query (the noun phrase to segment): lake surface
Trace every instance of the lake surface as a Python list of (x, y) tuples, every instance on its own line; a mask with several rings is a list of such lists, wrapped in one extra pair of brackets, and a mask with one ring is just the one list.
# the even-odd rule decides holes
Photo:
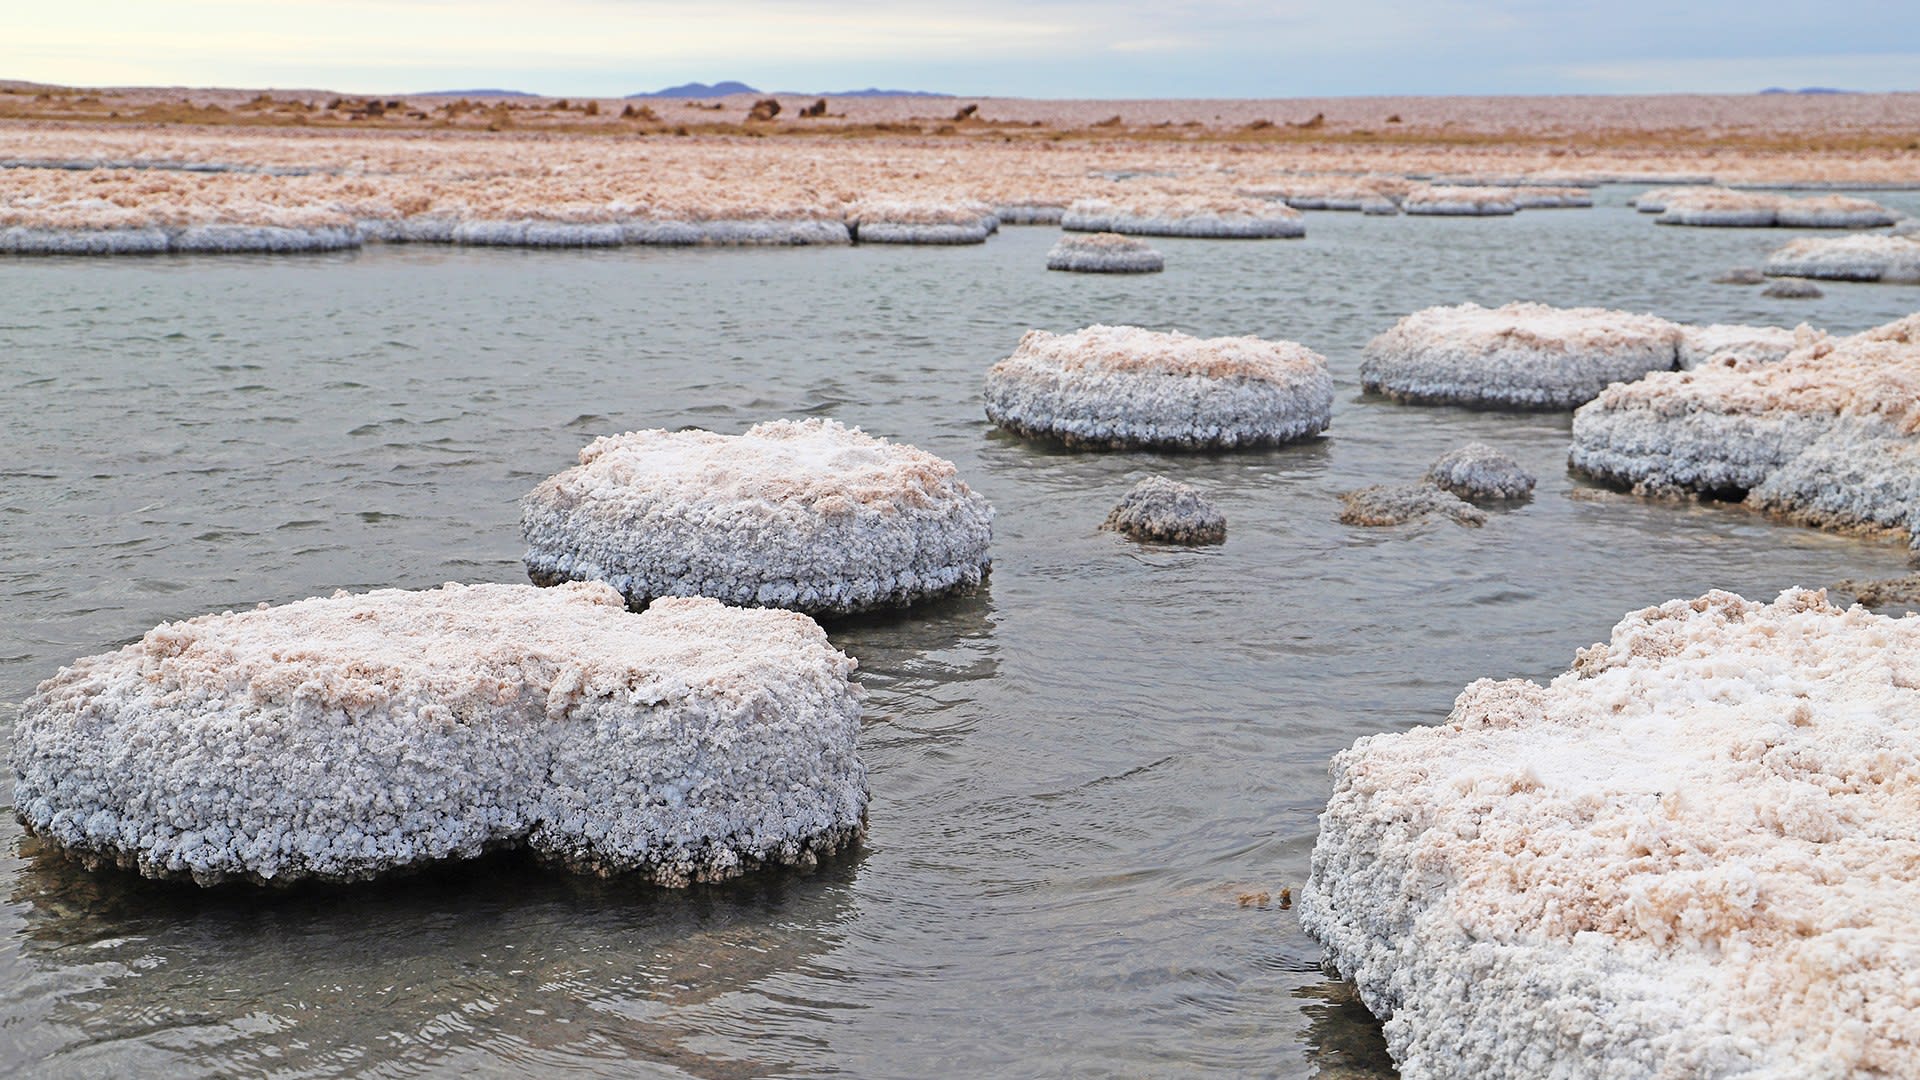
[[(1774, 300), (1709, 278), (1759, 261), (1790, 232), (1655, 227), (1611, 188), (1599, 208), (1458, 221), (1310, 213), (1304, 241), (1161, 241), (1165, 274), (1118, 278), (1045, 272), (1054, 229), (1008, 228), (982, 248), (540, 252), (381, 247), (335, 256), (0, 261), (0, 744), (33, 686), (72, 658), (118, 648), (161, 620), (348, 589), (523, 579), (516, 500), (599, 433), (694, 424), (730, 433), (769, 418), (827, 415), (947, 456), (997, 506), (992, 577), (982, 593), (897, 616), (830, 624), (868, 690), (862, 752), (872, 771), (871, 842), (806, 874), (782, 872), (686, 891), (559, 877), (509, 858), (369, 887), (274, 894), (168, 886), (76, 869), (0, 820), (0, 1075), (445, 1076), (1391, 1075), (1377, 1028), (1277, 898), (1305, 882), (1331, 755), (1360, 736), (1437, 721), (1475, 677), (1551, 678), (1630, 610), (1718, 587), (1767, 598), (1786, 586), (1904, 573), (1905, 547), (1776, 524), (1734, 506), (1585, 498), (1565, 470), (1569, 417), (1397, 406), (1358, 394), (1359, 348), (1401, 315), (1431, 304), (1521, 299), (1642, 309), (1685, 321), (1798, 322), (1850, 333), (1920, 309), (1920, 288), (1832, 283), (1819, 301)], [(1329, 357), (1339, 391), (1328, 436), (1290, 448), (1212, 455), (1068, 452), (999, 434), (982, 416), (981, 376), (1030, 327), (1067, 331), (1097, 321), (1299, 340)], [(1375, 531), (1338, 525), (1338, 493), (1374, 482), (1417, 480), (1433, 457), (1471, 438), (1503, 448), (1541, 476), (1535, 498), (1474, 530), (1443, 521)], [(1226, 545), (1198, 551), (1141, 547), (1096, 528), (1127, 486), (1156, 472), (1211, 491), (1230, 520)], [(1873, 197), (1918, 212), (1920, 195)]]

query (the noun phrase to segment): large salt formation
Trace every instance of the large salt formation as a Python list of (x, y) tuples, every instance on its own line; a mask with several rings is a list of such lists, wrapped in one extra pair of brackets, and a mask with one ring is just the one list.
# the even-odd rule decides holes
[(1144, 242), (1114, 233), (1096, 233), (1088, 235), (1064, 235), (1049, 252), (1047, 266), (1049, 270), (1091, 273), (1149, 273), (1163, 271), (1164, 256)]
[(1520, 207), (1514, 189), (1498, 187), (1471, 187), (1442, 185), (1416, 188), (1401, 199), (1401, 208), (1406, 214), (1432, 216), (1505, 216), (1515, 214)]
[(998, 425), (1022, 436), (1059, 439), (1071, 447), (1207, 449), (1280, 444), (1316, 435), (1330, 424), (1333, 385), (1323, 357), (1297, 344), (1249, 337), (1201, 339), (1175, 332), (1161, 333), (1138, 328), (1095, 325), (1067, 335), (1028, 331), (1013, 354), (988, 370), (985, 391), (987, 416)]
[(1920, 622), (1831, 607), (1820, 593), (1793, 590), (1767, 605), (1720, 592), (1631, 614), (1552, 683), (1481, 680), (1464, 689), (1445, 724), (1364, 738), (1333, 759), (1334, 786), (1300, 902), (1301, 921), (1384, 1024), (1388, 1048), (1408, 1080), (1498, 1077), (1821, 1077), (1910, 1075), (1920, 1051), (1919, 859), (1913, 790), (1920, 777)]
[(1920, 315), (1843, 339), (1819, 339), (1770, 365), (1729, 356), (1691, 371), (1653, 374), (1639, 381), (1611, 387), (1574, 415), (1571, 466), (1596, 479), (1648, 493), (1687, 492), (1744, 499), (1750, 506), (1824, 528), (1920, 536), (1920, 335)]
[(733, 604), (790, 608), (824, 615), (912, 604), (980, 583), (989, 570), (992, 507), (960, 480), (952, 463), (911, 446), (890, 443), (831, 420), (765, 422), (736, 437), (701, 431), (648, 430), (599, 438), (579, 452), (579, 465), (544, 481), (522, 502), (528, 576), (539, 585), (587, 579), (612, 584), (637, 607), (661, 596), (707, 596)]
[(1824, 238), (1805, 238), (1793, 241), (1772, 253), (1763, 267), (1766, 275), (1851, 281), (1902, 283), (1920, 282), (1920, 239), (1875, 234)]
[(1657, 317), (1595, 308), (1558, 309), (1535, 303), (1514, 303), (1490, 310), (1471, 303), (1453, 307), (1433, 307), (1407, 316), (1366, 345), (1361, 368), (1362, 388), (1406, 402), (1467, 404), (1511, 408), (1566, 409), (1588, 401), (1608, 385), (1676, 366), (1683, 328)]
[(519, 846), (580, 873), (637, 873), (671, 885), (726, 878), (763, 864), (806, 864), (863, 834), (868, 780), (856, 752), (860, 709), (853, 665), (811, 620), (795, 613), (731, 609), (709, 599), (667, 600), (636, 616), (608, 586), (581, 583), (551, 590), (509, 585), (449, 586), (429, 591), (380, 590), (162, 624), (120, 651), (80, 660), (45, 682), (25, 705), (14, 735), (15, 809), (27, 828), (93, 865), (121, 865), (149, 876), (272, 883), (361, 880), (401, 868)]
[(1121, 201), (1088, 198), (1075, 201), (1062, 218), (1062, 228), (1071, 231), (1229, 239), (1301, 237), (1306, 233), (1302, 214), (1282, 203), (1246, 198), (1142, 193)]
[[(1657, 204), (1660, 210), (1656, 223), (1691, 226), (1820, 228), (1868, 228), (1890, 225), (1898, 218), (1895, 213), (1872, 201), (1836, 195), (1796, 198), (1752, 191), (1740, 191), (1718, 188), (1695, 188), (1668, 193)], [(1641, 210), (1649, 209), (1648, 200), (1642, 199)]]

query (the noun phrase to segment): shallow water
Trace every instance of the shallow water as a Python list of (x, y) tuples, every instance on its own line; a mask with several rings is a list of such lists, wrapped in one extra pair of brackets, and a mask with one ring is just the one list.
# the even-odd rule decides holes
[[(687, 423), (731, 432), (768, 417), (829, 415), (946, 455), (998, 506), (993, 575), (986, 591), (911, 614), (831, 625), (869, 690), (863, 749), (874, 782), (869, 844), (818, 869), (681, 892), (553, 878), (510, 858), (391, 884), (275, 896), (163, 886), (75, 869), (0, 823), (0, 1071), (42, 1075), (797, 1075), (1390, 1075), (1377, 1029), (1287, 910), (1237, 905), (1236, 895), (1303, 883), (1331, 754), (1363, 735), (1437, 721), (1474, 677), (1552, 677), (1628, 610), (1718, 586), (1750, 595), (1906, 570), (1904, 547), (1778, 525), (1734, 507), (1583, 498), (1564, 470), (1568, 417), (1395, 406), (1358, 395), (1359, 346), (1402, 314), (1436, 302), (1601, 303), (1695, 321), (1798, 322), (1852, 332), (1920, 309), (1920, 289), (1834, 283), (1819, 301), (1773, 300), (1707, 279), (1762, 258), (1786, 232), (1658, 228), (1608, 188), (1600, 208), (1462, 221), (1313, 213), (1303, 241), (1158, 241), (1168, 272), (1134, 279), (1045, 272), (1053, 229), (1013, 228), (975, 248), (545, 252), (380, 248), (330, 257), (0, 261), (0, 732), (36, 683), (71, 658), (120, 646), (160, 620), (346, 589), (521, 578), (516, 499), (597, 433)], [(1328, 355), (1340, 390), (1329, 436), (1293, 448), (1207, 456), (1069, 453), (997, 434), (980, 413), (981, 374), (1031, 326), (1066, 331), (1095, 320), (1297, 339)], [(1339, 526), (1337, 494), (1367, 483), (1417, 479), (1434, 456), (1470, 438), (1503, 447), (1542, 477), (1535, 498), (1475, 531), (1441, 521), (1382, 531)], [(1112, 502), (1147, 471), (1183, 478), (1214, 493), (1230, 519), (1227, 544), (1202, 551), (1143, 548), (1096, 529)], [(1874, 195), (1913, 213), (1920, 195)]]

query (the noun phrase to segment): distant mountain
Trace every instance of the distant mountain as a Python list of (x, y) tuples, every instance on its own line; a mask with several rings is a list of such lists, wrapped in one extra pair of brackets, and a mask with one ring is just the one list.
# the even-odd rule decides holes
[(739, 81), (723, 81), (712, 85), (696, 82), (692, 82), (652, 92), (643, 92), (626, 95), (630, 99), (653, 98), (708, 98), (739, 94), (757, 94), (762, 92)]
[(459, 90), (441, 90), (422, 92), (406, 96), (510, 97), (517, 98), (539, 97), (544, 96), (529, 92), (504, 89), (463, 89)]
[(836, 97), (903, 97), (950, 98), (956, 96), (950, 93), (892, 89), (868, 88), (859, 90), (823, 92), (813, 96)]
[(1817, 95), (1848, 94), (1857, 93), (1857, 91), (1825, 87), (1806, 87), (1795, 90), (1778, 87), (1769, 87), (1759, 92), (1764, 95), (1785, 94), (1802, 94)]

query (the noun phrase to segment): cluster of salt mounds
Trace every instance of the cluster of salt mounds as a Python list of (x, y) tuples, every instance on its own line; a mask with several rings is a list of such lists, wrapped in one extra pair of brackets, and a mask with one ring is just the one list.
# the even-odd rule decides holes
[(1655, 374), (1637, 382), (1611, 387), (1574, 415), (1570, 465), (1589, 476), (1644, 493), (1686, 492), (1744, 499), (1752, 507), (1828, 529), (1920, 535), (1920, 315), (1848, 338), (1816, 341), (1777, 362), (1761, 365), (1731, 356), (1692, 371)]
[(1515, 303), (1491, 310), (1471, 303), (1453, 307), (1433, 307), (1407, 316), (1366, 345), (1361, 370), (1363, 389), (1405, 402), (1467, 404), (1519, 408), (1565, 409), (1587, 402), (1608, 385), (1676, 366), (1682, 328), (1658, 317), (1594, 308), (1559, 309), (1533, 303)]
[(1411, 191), (1401, 202), (1401, 210), (1410, 215), (1449, 216), (1501, 216), (1514, 214), (1519, 208), (1516, 193), (1512, 188), (1486, 187), (1427, 186)]
[(1700, 367), (1716, 356), (1733, 355), (1758, 363), (1770, 363), (1784, 358), (1795, 349), (1807, 347), (1825, 339), (1825, 333), (1803, 323), (1794, 328), (1715, 324), (1704, 326), (1683, 326), (1678, 352), (1678, 365), (1682, 370)]
[(1323, 357), (1295, 343), (1250, 337), (1199, 339), (1180, 333), (1097, 325), (1066, 335), (1029, 330), (1012, 355), (989, 369), (985, 389), (987, 416), (995, 423), (1022, 436), (1059, 439), (1071, 447), (1205, 449), (1280, 444), (1316, 435), (1330, 424), (1333, 385)]
[[(1795, 198), (1764, 193), (1713, 188), (1699, 188), (1667, 193), (1657, 204), (1660, 208), (1656, 223), (1691, 226), (1819, 228), (1870, 228), (1893, 224), (1899, 215), (1878, 204), (1867, 200), (1836, 195)], [(1649, 210), (1648, 201), (1643, 198), (1639, 209)]]
[(1763, 267), (1766, 275), (1852, 281), (1920, 283), (1920, 239), (1882, 235), (1859, 235), (1846, 237), (1808, 238), (1793, 241), (1772, 253)]
[(1104, 199), (1083, 199), (1073, 202), (1061, 220), (1062, 228), (1072, 231), (1206, 238), (1289, 238), (1305, 236), (1304, 216), (1282, 203), (1235, 197), (1211, 197), (1203, 195), (1142, 195), (1118, 203)]
[(612, 584), (636, 606), (667, 596), (705, 596), (736, 604), (836, 614), (909, 604), (979, 584), (988, 571), (992, 507), (960, 480), (952, 463), (910, 446), (890, 443), (830, 420), (764, 422), (735, 437), (700, 431), (649, 430), (599, 438), (579, 452), (579, 465), (544, 481), (522, 502), (528, 576), (539, 585), (587, 579)]
[(1430, 466), (1425, 479), (1443, 490), (1464, 499), (1517, 500), (1530, 497), (1537, 479), (1511, 457), (1484, 443), (1472, 442), (1444, 454)]
[(858, 243), (893, 244), (953, 245), (984, 243), (989, 236), (998, 230), (999, 221), (985, 204), (891, 201), (878, 200), (861, 203), (849, 214), (849, 228)]
[(1049, 252), (1047, 266), (1049, 270), (1096, 273), (1145, 273), (1158, 272), (1164, 269), (1163, 255), (1144, 242), (1114, 233), (1097, 233), (1089, 235), (1064, 235)]
[(1341, 496), (1343, 508), (1338, 520), (1344, 524), (1365, 527), (1383, 527), (1399, 525), (1437, 514), (1446, 516), (1459, 524), (1478, 527), (1488, 519), (1486, 513), (1472, 506), (1456, 495), (1431, 483), (1413, 484), (1379, 484), (1345, 493)]
[(362, 880), (391, 870), (518, 845), (578, 872), (639, 872), (668, 885), (725, 878), (762, 864), (802, 864), (857, 840), (863, 831), (868, 781), (856, 753), (860, 706), (853, 665), (809, 618), (792, 613), (731, 609), (709, 599), (669, 600), (637, 616), (605, 585), (577, 584), (550, 591), (511, 585), (449, 586), (430, 591), (381, 590), (163, 624), (120, 651), (80, 660), (45, 682), (25, 705), (14, 734), (15, 810), (27, 828), (87, 862), (200, 881)]
[(1197, 488), (1153, 475), (1138, 482), (1110, 512), (1101, 527), (1141, 541), (1187, 544), (1222, 544), (1226, 537), (1226, 518)]
[(1445, 724), (1364, 738), (1333, 759), (1334, 790), (1321, 823), (1299, 917), (1384, 1025), (1390, 1052), (1407, 1078), (1909, 1076), (1920, 1047), (1920, 929), (1911, 917), (1920, 899), (1912, 789), (1920, 769), (1920, 622), (1831, 607), (1819, 593), (1794, 590), (1765, 605), (1720, 591), (1634, 613), (1551, 683), (1481, 680), (1464, 689)]

